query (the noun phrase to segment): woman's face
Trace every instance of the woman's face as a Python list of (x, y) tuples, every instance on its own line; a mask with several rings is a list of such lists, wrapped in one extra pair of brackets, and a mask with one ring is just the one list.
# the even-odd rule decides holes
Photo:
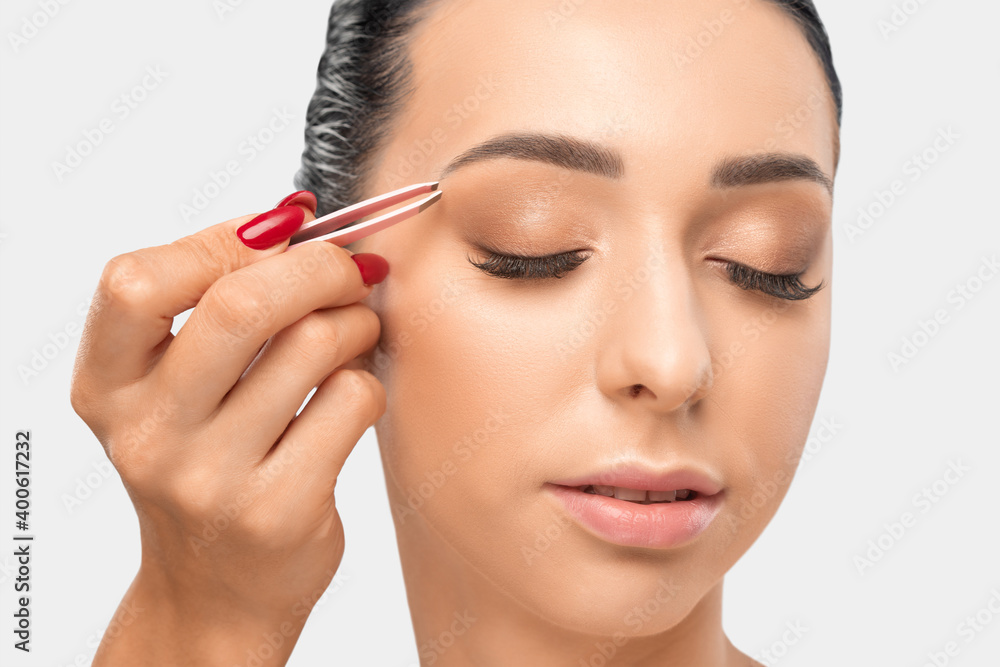
[[(508, 146), (448, 170), (439, 183), (444, 196), (424, 213), (356, 244), (355, 252), (377, 252), (388, 259), (391, 274), (366, 301), (382, 318), (382, 338), (371, 364), (387, 390), (387, 411), (376, 426), (402, 550), (440, 551), (555, 625), (600, 634), (648, 635), (672, 627), (688, 614), (763, 531), (787, 491), (815, 410), (829, 354), (832, 194), (822, 181), (835, 173), (836, 116), (821, 66), (792, 18), (763, 0), (534, 2), (530, 0), (438, 2), (413, 34), (414, 91), (393, 126), (365, 196), (437, 178), (453, 158), (498, 135), (529, 133), (567, 137), (579, 145), (569, 151), (555, 139)], [(722, 489), (696, 512), (672, 503), (664, 531), (625, 527), (625, 516), (640, 524), (666, 506), (602, 500), (611, 535), (575, 518), (552, 483), (583, 478), (607, 482), (627, 467), (696, 473)], [(542, 256), (573, 252), (586, 259), (557, 278), (503, 278), (475, 266), (495, 253)], [(732, 261), (772, 274), (802, 274), (803, 286), (825, 286), (808, 299), (788, 300), (735, 285), (724, 264)], [(668, 595), (658, 614), (634, 616), (637, 607)]]

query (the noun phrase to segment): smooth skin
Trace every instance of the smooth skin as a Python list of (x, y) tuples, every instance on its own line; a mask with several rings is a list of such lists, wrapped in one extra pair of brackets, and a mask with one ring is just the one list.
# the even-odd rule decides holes
[[(266, 250), (253, 250), (240, 243), (235, 231), (253, 215), (230, 220), (170, 243), (117, 256), (107, 263), (91, 306), (75, 365), (71, 394), (72, 406), (97, 436), (120, 475), (138, 514), (142, 544), (141, 566), (95, 656), (94, 666), (239, 664), (277, 631), (282, 640), (277, 651), (262, 650), (261, 665), (284, 665), (312, 607), (337, 570), (344, 550), (344, 535), (334, 496), (336, 481), (348, 453), (386, 407), (383, 387), (358, 361), (377, 341), (381, 325), (371, 309), (359, 302), (374, 289), (364, 283), (350, 251), (326, 242), (310, 242), (288, 249), (287, 240)], [(173, 317), (195, 307), (176, 337), (170, 331)], [(319, 388), (299, 415), (295, 414), (311, 390)], [(316, 217), (303, 206), (307, 221)]]
[[(762, 533), (788, 490), (813, 418), (827, 365), (833, 288), (832, 193), (820, 183), (800, 178), (722, 188), (713, 183), (713, 170), (723, 159), (772, 152), (806, 156), (832, 181), (836, 172), (838, 131), (833, 101), (820, 63), (793, 18), (764, 0), (594, 0), (567, 2), (528, 0), (449, 0), (434, 4), (410, 42), (414, 89), (362, 195), (371, 196), (397, 183), (431, 181), (454, 157), (494, 135), (530, 131), (584, 138), (620, 152), (624, 169), (618, 180), (524, 159), (498, 159), (465, 166), (440, 178), (441, 201), (420, 216), (362, 240), (351, 249), (384, 255), (394, 272), (367, 300), (383, 324), (373, 370), (387, 391), (389, 409), (375, 424), (419, 654), (425, 667), (532, 667), (745, 667), (753, 662), (728, 639), (722, 623), (723, 577)], [(719, 481), (726, 495), (718, 516), (695, 540), (673, 549), (627, 548), (607, 543), (567, 516), (545, 484), (627, 463), (701, 470)], [(486, 250), (540, 256), (583, 249), (590, 258), (561, 278), (530, 282), (493, 277), (469, 263), (487, 259)], [(801, 272), (804, 285), (827, 285), (808, 300), (792, 302), (741, 289), (728, 278), (721, 259), (780, 274)], [(456, 615), (476, 621), (454, 627)]]
[[(794, 20), (764, 0), (593, 0), (565, 3), (531, 0), (444, 0), (416, 27), (411, 49), (416, 84), (372, 171), (362, 199), (406, 184), (433, 180), (450, 159), (489, 137), (513, 131), (557, 132), (609, 145), (623, 155), (624, 176), (618, 180), (510, 158), (467, 166), (441, 179), (442, 200), (422, 214), (352, 245), (351, 251), (380, 253), (393, 269), (385, 283), (369, 293), (338, 248), (249, 251), (235, 245), (236, 220), (164, 248), (138, 251), (109, 264), (83, 342), (72, 402), (107, 448), (137, 507), (143, 542), (142, 566), (119, 611), (121, 633), (106, 637), (95, 664), (246, 664), (248, 651), (289, 622), (288, 642), (260, 664), (283, 664), (306, 617), (297, 601), (317, 597), (335, 572), (344, 544), (332, 496), (340, 466), (366, 426), (375, 422), (417, 645), (424, 666), (745, 667), (756, 663), (731, 643), (722, 627), (722, 578), (762, 533), (788, 490), (819, 399), (829, 351), (832, 263), (832, 194), (820, 184), (797, 179), (722, 189), (712, 183), (713, 167), (724, 158), (770, 151), (806, 155), (832, 180), (837, 162), (837, 122), (822, 69)], [(544, 486), (550, 481), (634, 461), (661, 468), (696, 467), (721, 481), (726, 499), (715, 521), (692, 542), (673, 549), (624, 548), (605, 542), (565, 516)], [(467, 261), (485, 259), (484, 248), (541, 256), (583, 248), (590, 259), (563, 278), (525, 284), (488, 275)], [(774, 273), (803, 272), (803, 284), (829, 286), (807, 300), (793, 303), (738, 288), (720, 266), (726, 259)], [(191, 542), (243, 490), (251, 499), (223, 531), (195, 556)], [(359, 372), (332, 374), (286, 433), (284, 429), (311, 385), (359, 353), (381, 385)], [(687, 64), (674, 58), (727, 10), (733, 19)], [(287, 284), (315, 251), (323, 268), (297, 286)], [(290, 459), (261, 493), (255, 483), (283, 451)], [(174, 341), (169, 338), (170, 316), (199, 304)], [(277, 290), (279, 308), (267, 309), (265, 295)], [(272, 334), (261, 359), (241, 373)]]

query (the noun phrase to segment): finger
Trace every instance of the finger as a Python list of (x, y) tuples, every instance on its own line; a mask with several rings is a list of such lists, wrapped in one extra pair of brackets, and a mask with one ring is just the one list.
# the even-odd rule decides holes
[[(221, 276), (284, 251), (287, 241), (263, 250), (252, 249), (239, 240), (236, 231), (257, 216), (248, 215), (217, 224), (168, 244), (138, 250), (113, 257), (105, 266), (92, 303), (80, 348), (81, 362), (87, 369), (96, 369), (105, 390), (128, 383), (146, 374), (155, 360), (172, 340), (170, 330), (175, 316), (195, 306), (208, 288)], [(287, 210), (302, 211), (296, 205)], [(293, 216), (288, 226), (296, 224)]]
[(293, 420), (278, 444), (260, 463), (258, 467), (274, 466), (290, 473), (281, 486), (289, 495), (288, 502), (301, 502), (305, 498), (322, 501), (331, 500), (336, 481), (348, 456), (367, 429), (375, 423), (386, 410), (386, 397), (384, 388), (374, 375), (365, 370), (339, 369), (324, 380), (301, 413)]
[(307, 242), (223, 276), (207, 290), (152, 372), (157, 387), (176, 396), (180, 407), (190, 414), (206, 416), (215, 411), (270, 337), (314, 310), (349, 305), (369, 295), (372, 288), (365, 284), (350, 251), (327, 242)]
[(279, 201), (275, 206), (275, 208), (283, 206), (295, 205), (301, 207), (307, 218), (308, 223), (311, 219), (315, 219), (315, 214), (317, 207), (317, 198), (312, 192), (305, 190), (295, 192)]
[[(251, 418), (255, 426), (255, 438), (244, 440), (247, 449), (256, 447), (258, 461), (286, 429), (310, 391), (334, 370), (374, 347), (379, 338), (380, 324), (378, 316), (368, 307), (358, 302), (342, 307), (314, 311), (284, 329), (267, 341), (259, 355), (226, 397), (219, 409), (218, 419), (234, 425), (234, 430), (243, 427)], [(248, 453), (240, 450), (232, 455), (246, 458)]]

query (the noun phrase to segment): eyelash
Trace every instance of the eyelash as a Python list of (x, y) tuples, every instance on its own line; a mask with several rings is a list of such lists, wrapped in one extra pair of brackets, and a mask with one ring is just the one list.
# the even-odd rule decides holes
[(809, 298), (825, 286), (822, 281), (814, 287), (807, 287), (801, 283), (801, 277), (803, 273), (782, 275), (767, 273), (735, 262), (727, 261), (725, 265), (731, 281), (744, 290), (761, 292), (774, 297), (786, 300), (803, 300)]
[[(470, 263), (488, 274), (499, 278), (517, 280), (537, 280), (549, 278), (559, 279), (582, 264), (589, 256), (580, 251), (538, 257), (487, 252), (487, 260), (480, 262), (467, 258)], [(810, 298), (824, 286), (822, 282), (814, 287), (807, 287), (801, 283), (801, 274), (770, 274), (733, 261), (725, 261), (726, 270), (731, 281), (743, 290), (756, 291), (785, 300), (802, 300)]]
[(572, 251), (566, 253), (537, 257), (518, 255), (509, 255), (492, 252), (486, 252), (487, 258), (484, 262), (477, 262), (470, 257), (468, 258), (470, 263), (492, 276), (507, 279), (533, 280), (551, 278), (559, 279), (582, 264), (590, 255), (582, 256), (582, 251)]

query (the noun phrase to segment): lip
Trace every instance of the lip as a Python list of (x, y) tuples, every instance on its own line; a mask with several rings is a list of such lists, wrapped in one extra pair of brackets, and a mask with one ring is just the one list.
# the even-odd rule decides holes
[[(623, 546), (665, 549), (678, 547), (690, 542), (707, 529), (721, 508), (724, 495), (722, 485), (707, 474), (692, 468), (664, 471), (657, 471), (640, 467), (617, 467), (613, 469), (550, 482), (543, 485), (574, 519), (592, 534), (608, 542)], [(688, 489), (696, 492), (695, 497), (689, 500), (644, 505), (611, 497), (587, 493), (578, 488), (594, 484), (658, 491)]]
[(639, 466), (618, 466), (576, 477), (550, 481), (551, 484), (570, 487), (592, 485), (604, 485), (656, 491), (666, 491), (684, 489), (696, 491), (701, 495), (710, 496), (717, 494), (722, 490), (722, 485), (710, 475), (693, 468), (685, 468), (659, 471)]

